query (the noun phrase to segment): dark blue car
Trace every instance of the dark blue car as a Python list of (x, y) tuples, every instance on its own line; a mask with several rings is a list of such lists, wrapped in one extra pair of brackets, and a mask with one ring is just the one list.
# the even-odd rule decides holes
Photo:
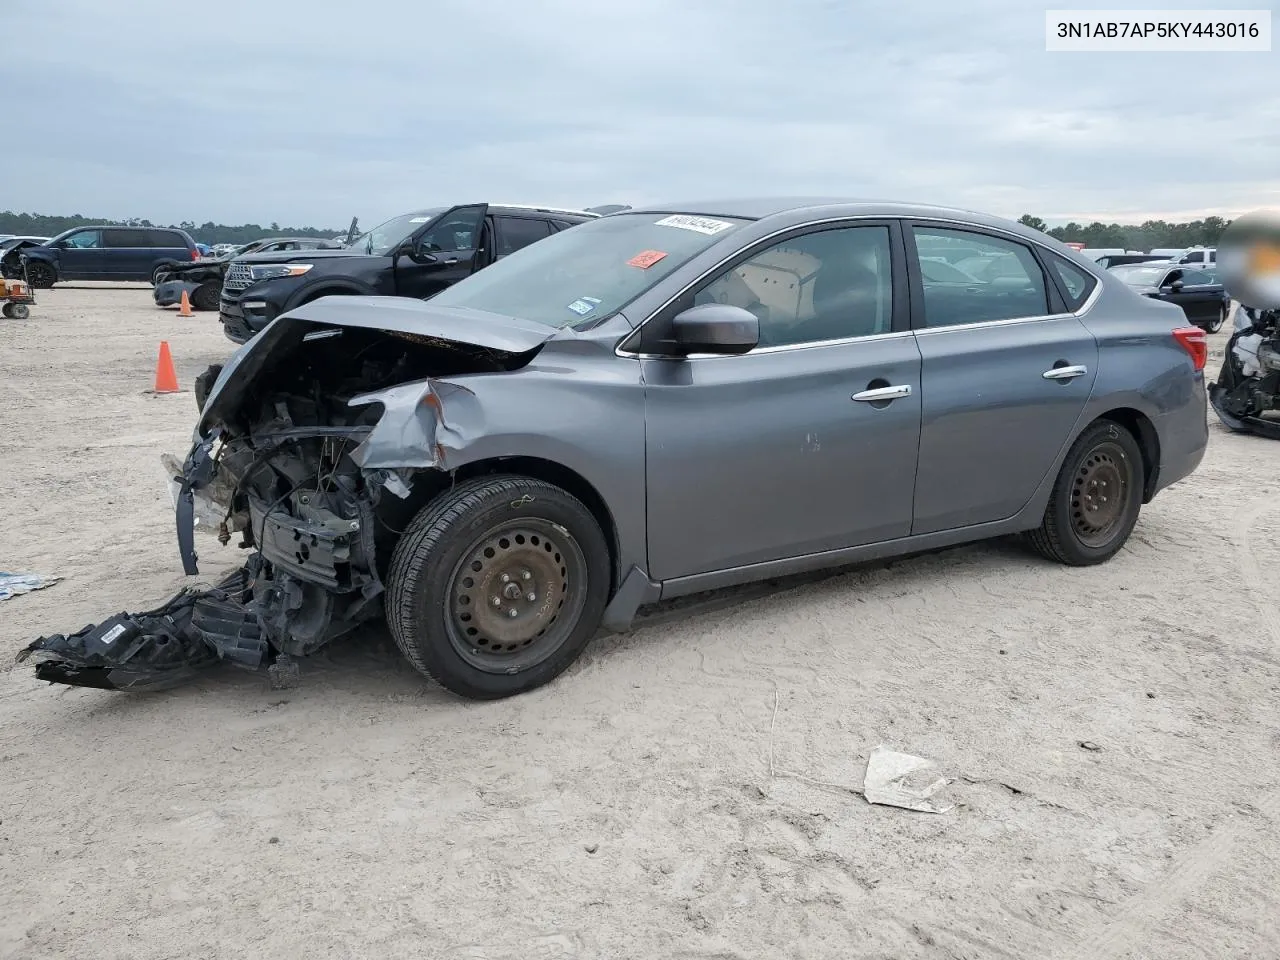
[(73, 228), (56, 236), (45, 245), (24, 247), (20, 253), (28, 282), (35, 288), (50, 288), (57, 282), (67, 280), (125, 281), (154, 281), (158, 274), (179, 263), (190, 262), (199, 258), (198, 246), (185, 231), (175, 228), (90, 226)]

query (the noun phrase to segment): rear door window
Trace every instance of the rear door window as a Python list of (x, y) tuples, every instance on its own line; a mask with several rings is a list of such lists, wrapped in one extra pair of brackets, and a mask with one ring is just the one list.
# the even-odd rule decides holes
[(148, 232), (144, 230), (127, 229), (103, 230), (103, 239), (105, 247), (114, 248), (144, 248), (150, 246)]
[(977, 255), (961, 261), (955, 265), (972, 279), (964, 281), (927, 274), (917, 260), (923, 296), (924, 326), (931, 328), (1046, 316), (1049, 312), (1046, 278), (1031, 249), (1025, 244), (1001, 237), (950, 228), (916, 225), (913, 232), (917, 249), (937, 250), (948, 245), (963, 246), (977, 250)]
[(498, 245), (497, 256), (502, 257), (550, 235), (547, 220), (500, 216), (496, 218), (498, 227)]

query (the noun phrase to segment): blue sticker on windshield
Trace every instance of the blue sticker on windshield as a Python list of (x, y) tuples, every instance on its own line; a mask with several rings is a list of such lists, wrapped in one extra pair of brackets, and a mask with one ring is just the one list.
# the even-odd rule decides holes
[(588, 314), (601, 302), (599, 298), (589, 297), (582, 297), (569, 304), (568, 309), (581, 316)]

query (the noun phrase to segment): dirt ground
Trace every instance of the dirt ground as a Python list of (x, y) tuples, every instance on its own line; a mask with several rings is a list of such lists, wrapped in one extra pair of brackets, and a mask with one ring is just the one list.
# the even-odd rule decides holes
[[(0, 956), (156, 959), (181, 957), (706, 958), (1269, 958), (1280, 952), (1280, 444), (1230, 435), (1213, 420), (1209, 453), (1199, 472), (1146, 507), (1129, 547), (1102, 568), (1066, 570), (1002, 541), (659, 609), (632, 635), (603, 638), (558, 682), (524, 696), (488, 705), (459, 701), (419, 678), (376, 630), (304, 662), (300, 687), (272, 693), (261, 675), (228, 668), (176, 692), (136, 695), (43, 686), (11, 659), (27, 640), (161, 602), (183, 584), (159, 455), (186, 452), (196, 411), (191, 393), (149, 396), (159, 341), (170, 342), (182, 387), (232, 348), (209, 313), (188, 320), (153, 307), (148, 287), (101, 286), (43, 291), (29, 321), (0, 323), (0, 569), (62, 576), (56, 586), (0, 603)], [(869, 805), (857, 792), (867, 756), (879, 743), (938, 761), (955, 809), (937, 816)], [(240, 552), (201, 538), (204, 580), (238, 564)]]

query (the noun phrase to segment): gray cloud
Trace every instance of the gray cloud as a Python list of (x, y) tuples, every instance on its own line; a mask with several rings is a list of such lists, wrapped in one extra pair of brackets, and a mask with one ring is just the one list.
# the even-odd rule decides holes
[(367, 224), (417, 206), (488, 199), (578, 205), (741, 194), (827, 194), (920, 200), (1051, 219), (1119, 219), (1235, 213), (1280, 202), (1280, 76), (1272, 54), (1064, 54), (1044, 51), (1044, 9), (1021, 0), (902, 0), (877, 6), (827, 0), (654, 0), (638, 5), (586, 0), (475, 0), (465, 3), (222, 0), (197, 12), (162, 0), (115, 4), (6, 0), (6, 36), (23, 38), (0, 62), (0, 87), (28, 130), (0, 155), (0, 205), (34, 211), (152, 218), (342, 225), (355, 213)]

